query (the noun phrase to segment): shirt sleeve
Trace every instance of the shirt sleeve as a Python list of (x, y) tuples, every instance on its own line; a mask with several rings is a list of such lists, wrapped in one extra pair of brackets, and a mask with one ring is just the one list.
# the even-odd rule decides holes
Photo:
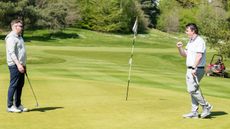
[(203, 53), (204, 53), (206, 48), (205, 43), (203, 39), (200, 39), (197, 43), (196, 49), (197, 47), (196, 52)]
[(14, 38), (10, 37), (6, 40), (6, 44), (7, 52), (13, 61), (17, 60), (17, 57), (15, 53), (16, 42), (15, 42)]

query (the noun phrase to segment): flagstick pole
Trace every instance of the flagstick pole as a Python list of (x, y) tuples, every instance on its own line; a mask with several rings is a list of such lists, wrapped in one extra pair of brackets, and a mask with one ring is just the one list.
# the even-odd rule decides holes
[(128, 95), (129, 91), (129, 87), (131, 75), (132, 61), (133, 54), (135, 42), (136, 36), (134, 35), (132, 48), (131, 53), (131, 55), (129, 61), (129, 69), (128, 80), (126, 94), (126, 102), (128, 99), (128, 97), (129, 93)]
[(138, 23), (136, 22), (138, 22), (138, 18), (136, 18), (136, 20), (132, 30), (133, 30), (134, 34), (132, 46), (130, 59), (129, 60), (129, 69), (128, 80), (126, 92), (126, 102), (128, 100), (129, 90), (129, 86), (131, 78), (131, 73), (132, 65), (132, 61), (134, 50), (136, 37), (137, 31), (137, 27)]

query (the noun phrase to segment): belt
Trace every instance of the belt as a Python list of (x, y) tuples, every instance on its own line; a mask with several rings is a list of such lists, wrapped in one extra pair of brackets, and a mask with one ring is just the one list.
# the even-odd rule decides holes
[[(199, 66), (196, 68), (200, 69), (204, 69), (206, 67), (202, 66)], [(189, 69), (195, 69), (191, 66), (186, 67)]]

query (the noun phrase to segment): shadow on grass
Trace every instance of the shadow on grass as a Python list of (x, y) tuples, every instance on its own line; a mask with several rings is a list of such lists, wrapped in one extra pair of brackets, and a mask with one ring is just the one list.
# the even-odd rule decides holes
[(62, 109), (65, 107), (43, 107), (41, 108), (35, 108), (28, 111), (32, 112), (35, 111), (44, 112), (53, 110)]
[(204, 119), (208, 119), (217, 118), (215, 117), (225, 115), (229, 114), (223, 111), (212, 111), (210, 116), (209, 116)]
[[(25, 42), (29, 42), (33, 40), (38, 41), (45, 41), (58, 39), (62, 39), (75, 38), (79, 38), (79, 35), (75, 33), (70, 33), (58, 32), (54, 32), (56, 33), (51, 33), (34, 36), (28, 35), (25, 34), (24, 38)], [(0, 39), (3, 40), (5, 39), (6, 35), (0, 35)]]
[(0, 40), (4, 40), (6, 35), (0, 35)]
[(68, 33), (60, 32), (57, 32), (53, 33), (44, 34), (41, 36), (25, 36), (24, 38), (26, 42), (30, 42), (32, 40), (41, 41), (45, 41), (58, 39), (62, 39), (75, 38), (79, 38), (79, 35), (75, 33)]

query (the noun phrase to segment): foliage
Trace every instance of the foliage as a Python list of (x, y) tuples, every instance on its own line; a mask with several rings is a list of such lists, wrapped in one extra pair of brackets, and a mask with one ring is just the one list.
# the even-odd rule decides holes
[(52, 30), (57, 31), (62, 30), (66, 27), (69, 26), (73, 26), (75, 23), (79, 18), (78, 9), (75, 0), (49, 0), (51, 1), (43, 0), (39, 0), (35, 1), (37, 2), (36, 6), (38, 9), (40, 14), (40, 18), (38, 21), (36, 25), (45, 28), (43, 27), (47, 27)]
[(160, 15), (157, 22), (157, 28), (163, 31), (170, 32), (178, 32), (179, 28), (179, 16), (180, 8), (179, 4), (175, 1), (170, 1), (162, 0), (164, 1), (160, 1), (159, 7), (160, 11)]
[(176, 0), (182, 7), (187, 8), (192, 8), (196, 6), (196, 5), (201, 3), (202, 2), (204, 1), (200, 0)]
[(139, 20), (139, 31), (145, 31), (147, 28), (148, 22), (144, 15), (143, 11), (142, 11), (138, 2), (134, 0), (94, 0), (88, 1), (82, 0), (78, 0), (78, 2), (81, 6), (81, 21), (77, 25), (83, 28), (94, 30), (106, 32), (119, 32), (126, 33), (131, 31), (131, 29), (136, 17), (138, 16)]
[(230, 38), (229, 40), (230, 34), (230, 29), (229, 31), (230, 26), (230, 22), (227, 22), (228, 17), (229, 18), (228, 14), (225, 9), (223, 3), (215, 1), (216, 2), (208, 5), (204, 5), (201, 7), (200, 7), (198, 15), (199, 23), (201, 29), (201, 33), (206, 36), (207, 36), (207, 40), (210, 45), (210, 47), (215, 49), (221, 54), (225, 55), (226, 57), (230, 57)]
[(25, 25), (33, 24), (36, 21), (38, 14), (35, 7), (35, 0), (22, 0), (20, 1), (10, 0), (8, 1), (1, 1), (0, 4), (0, 18), (3, 19), (5, 19), (0, 22), (0, 25), (4, 26), (9, 25), (9, 24), (12, 19), (17, 19), (15, 18), (21, 19), (23, 20)]
[(65, 5), (58, 3), (54, 3), (52, 4), (48, 4), (45, 8), (41, 9), (41, 18), (42, 18), (39, 23), (40, 25), (49, 27), (49, 28), (53, 30), (58, 29), (58, 30), (61, 29), (65, 28), (66, 23), (65, 18), (67, 15), (67, 7)]
[(125, 22), (126, 20), (126, 28), (127, 32), (130, 32), (132, 28), (135, 21), (136, 17), (138, 17), (138, 32), (145, 32), (147, 29), (148, 24), (149, 26), (149, 19), (146, 18), (139, 2), (135, 0), (120, 0), (123, 2), (123, 6), (121, 7), (122, 9), (122, 18)]
[(2, 26), (10, 25), (9, 24), (12, 19), (22, 19), (24, 22), (26, 28), (43, 27), (41, 28), (48, 27), (53, 30), (59, 30), (69, 25), (73, 25), (75, 22), (77, 18), (77, 10), (75, 7), (75, 1), (71, 0), (63, 1), (65, 0), (49, 0), (51, 1), (43, 0), (22, 0), (18, 1), (12, 0), (8, 0), (10, 1), (1, 1), (0, 4), (0, 19), (5, 19), (0, 22), (1, 27)]
[(108, 1), (102, 0), (86, 1), (82, 0), (84, 1), (80, 1), (81, 7), (81, 14), (82, 18), (80, 22), (79, 21), (79, 25), (83, 28), (95, 30), (108, 32), (113, 31), (119, 31), (121, 28), (122, 22), (120, 21), (121, 17), (121, 10), (118, 9), (119, 5), (119, 3), (115, 1), (110, 2)]
[(184, 31), (186, 24), (191, 23), (197, 23), (198, 19), (197, 19), (196, 15), (193, 14), (197, 14), (197, 8), (193, 8), (187, 9), (182, 8), (179, 13), (179, 32), (184, 32)]
[(150, 21), (148, 27), (153, 28), (155, 28), (157, 23), (157, 18), (160, 12), (159, 7), (158, 9), (157, 1), (155, 0), (140, 0), (141, 7), (144, 12), (146, 19), (147, 17)]

